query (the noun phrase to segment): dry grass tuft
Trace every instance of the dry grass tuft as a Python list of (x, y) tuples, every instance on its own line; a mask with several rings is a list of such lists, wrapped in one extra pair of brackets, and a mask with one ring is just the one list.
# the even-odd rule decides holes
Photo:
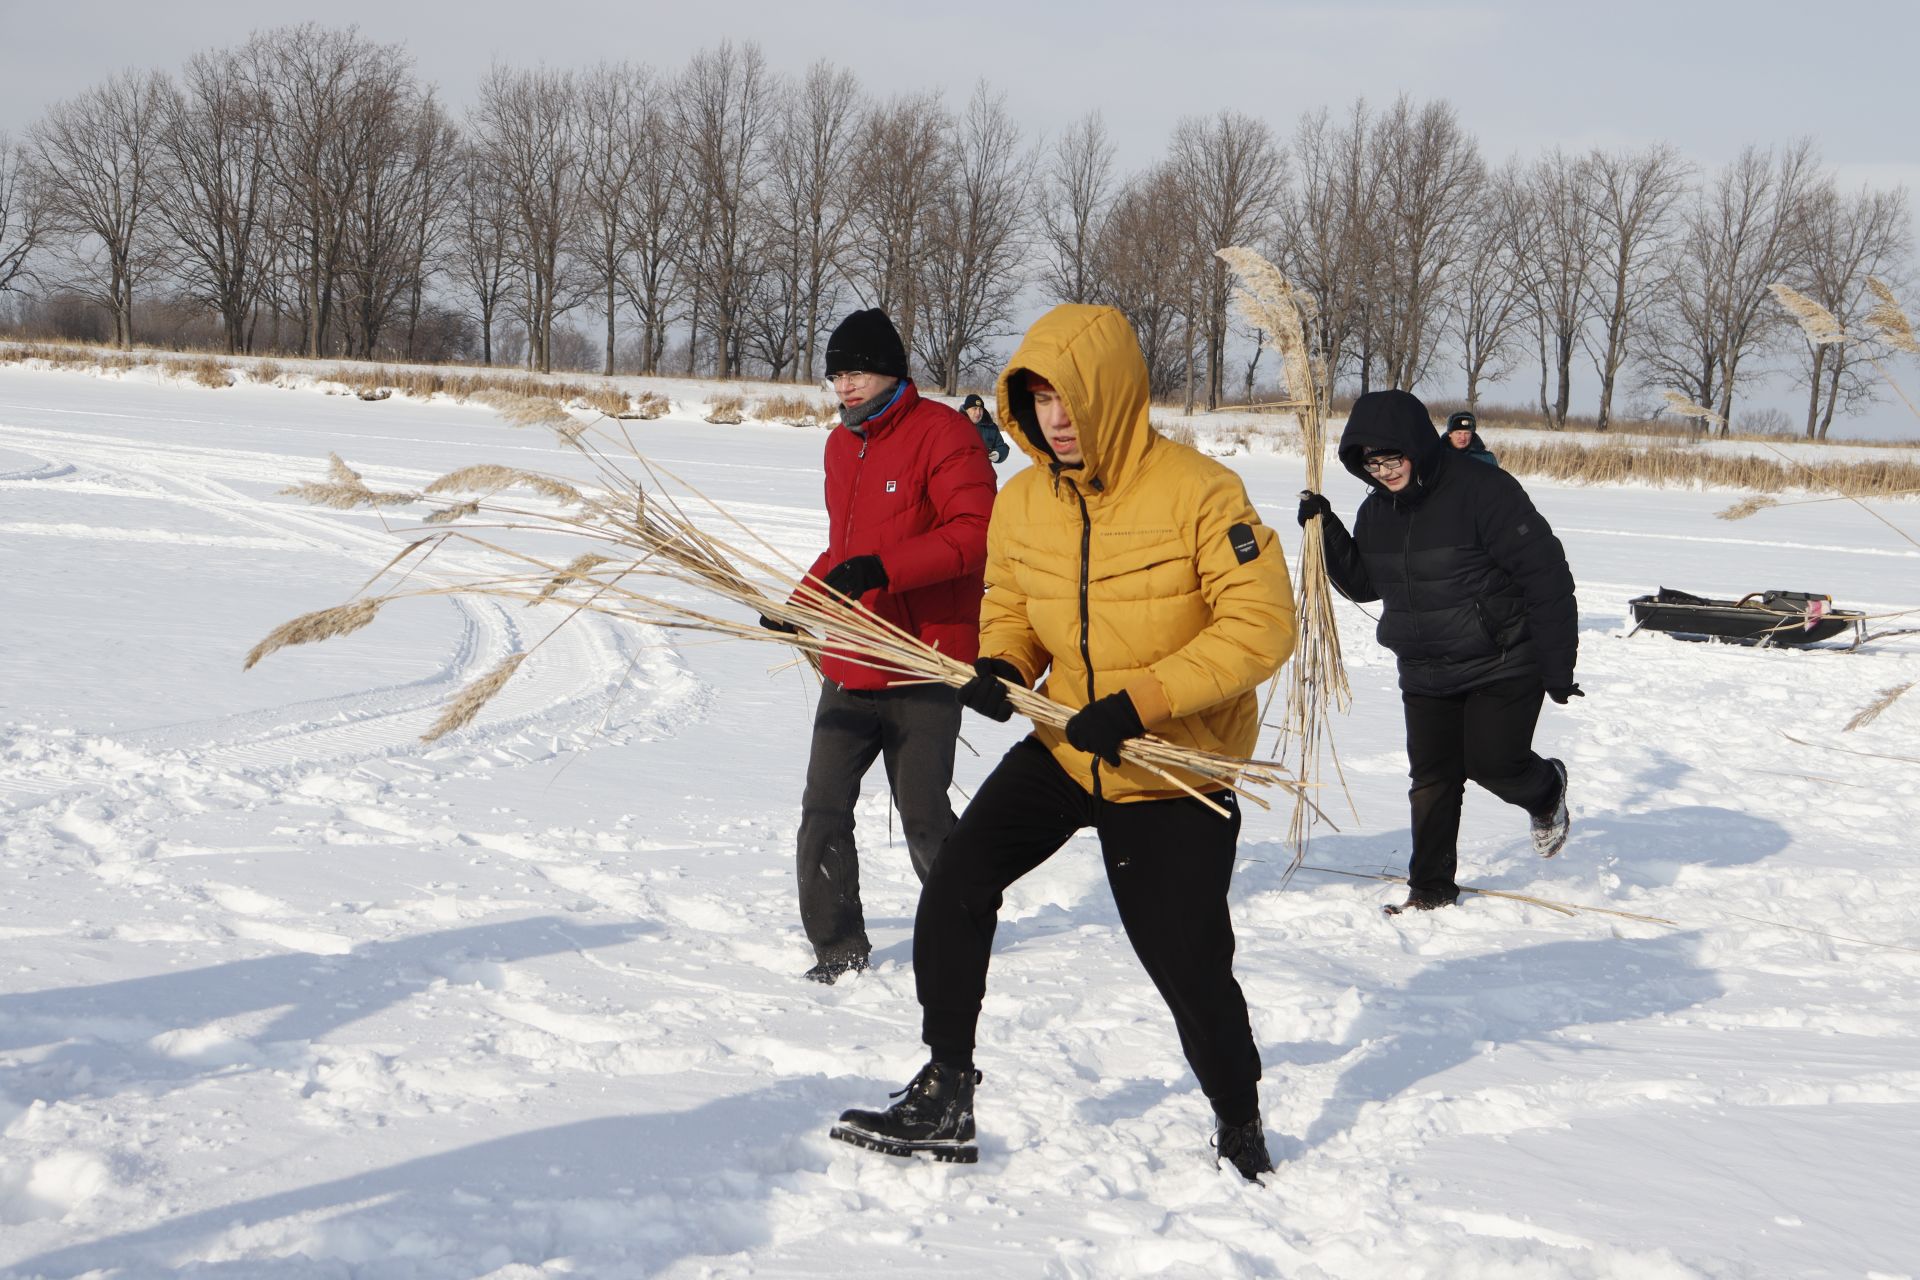
[(458, 469), (435, 479), (422, 491), (428, 495), (455, 493), (479, 493), (486, 497), (515, 485), (528, 488), (544, 496), (567, 505), (583, 505), (588, 501), (579, 490), (570, 484), (539, 473), (525, 471), (494, 464), (481, 464)]
[(1710, 409), (1692, 402), (1689, 398), (1676, 391), (1667, 390), (1662, 392), (1662, 396), (1670, 410), (1680, 417), (1700, 420), (1711, 425), (1726, 426), (1725, 420), (1721, 415)]
[(573, 402), (576, 406), (617, 418), (626, 416), (629, 410), (629, 399), (626, 393), (617, 387), (602, 385), (591, 389), (586, 394), (575, 397)]
[(559, 402), (549, 397), (538, 397), (514, 391), (483, 389), (469, 398), (492, 409), (513, 425), (523, 427), (545, 426), (552, 427), (570, 426), (575, 421)]
[(1745, 519), (1764, 509), (1777, 505), (1777, 500), (1763, 495), (1751, 495), (1739, 502), (1716, 513), (1717, 518), (1729, 521), (1737, 521)]
[(232, 373), (224, 363), (209, 357), (186, 362), (179, 367), (184, 374), (198, 385), (212, 389), (222, 389), (230, 387), (233, 383)]
[(650, 420), (656, 419), (670, 413), (672, 408), (671, 401), (663, 394), (648, 390), (634, 400), (628, 412), (619, 416)]
[(588, 580), (587, 576), (598, 566), (612, 562), (610, 558), (594, 553), (588, 553), (578, 556), (547, 582), (538, 595), (529, 605), (540, 603), (550, 598), (558, 591), (571, 583)]
[(1817, 346), (1850, 342), (1851, 339), (1839, 322), (1825, 307), (1783, 283), (1774, 283), (1768, 287), (1779, 302), (1799, 323), (1808, 342)]
[(284, 647), (315, 642), (357, 631), (373, 621), (384, 601), (379, 599), (369, 599), (317, 611), (294, 619), (273, 630), (247, 654), (242, 669), (249, 669), (264, 657)]
[(307, 482), (279, 490), (282, 495), (295, 496), (312, 504), (333, 509), (346, 510), (362, 507), (374, 508), (406, 505), (419, 500), (420, 494), (408, 492), (383, 492), (371, 490), (357, 473), (335, 454), (329, 454), (329, 479), (324, 482)]
[(1193, 426), (1189, 423), (1169, 424), (1150, 421), (1150, 427), (1165, 438), (1190, 447), (1195, 446), (1196, 438)]
[(475, 514), (481, 509), (478, 500), (468, 500), (451, 505), (424, 517), (423, 523), (430, 525), (450, 524), (466, 516)]
[(1905, 313), (1892, 289), (1883, 280), (1869, 276), (1867, 283), (1878, 302), (1864, 320), (1881, 341), (1907, 354), (1920, 356), (1920, 339), (1916, 339), (1912, 323)]
[(738, 425), (745, 420), (745, 404), (743, 398), (737, 395), (722, 395), (712, 401), (705, 419), (708, 423), (724, 425)]
[(255, 364), (250, 371), (250, 378), (258, 384), (280, 386), (283, 375), (282, 367), (276, 362), (271, 360), (263, 360)]
[(1884, 498), (1920, 488), (1920, 463), (1879, 459), (1854, 462), (1826, 458), (1804, 463), (1752, 454), (1738, 454), (1680, 442), (1638, 445), (1615, 439), (1589, 447), (1563, 440), (1540, 444), (1504, 443), (1499, 451), (1501, 468), (1513, 474), (1586, 484), (1642, 484), (1655, 487), (1721, 487), (1769, 494), (1802, 488), (1848, 498)]
[(755, 402), (751, 410), (751, 417), (758, 421), (779, 423), (796, 427), (818, 427), (833, 411), (817, 399), (796, 395), (770, 395)]
[(1919, 682), (1911, 681), (1905, 684), (1891, 687), (1882, 691), (1874, 702), (1863, 708), (1853, 716), (1843, 728), (1843, 732), (1852, 732), (1870, 723)]
[(528, 656), (524, 652), (510, 656), (485, 675), (468, 685), (421, 737), (421, 742), (430, 743), (469, 724), (508, 681)]

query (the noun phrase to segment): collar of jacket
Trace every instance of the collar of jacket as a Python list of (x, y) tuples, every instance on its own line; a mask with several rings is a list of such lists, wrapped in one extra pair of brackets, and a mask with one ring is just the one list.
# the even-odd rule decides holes
[(870, 440), (900, 419), (918, 398), (917, 389), (910, 379), (903, 378), (898, 383), (887, 404), (871, 416), (854, 426), (841, 425), (857, 436)]

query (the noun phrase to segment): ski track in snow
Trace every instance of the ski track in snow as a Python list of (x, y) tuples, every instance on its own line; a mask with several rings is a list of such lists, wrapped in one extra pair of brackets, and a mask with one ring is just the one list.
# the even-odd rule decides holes
[[(633, 634), (590, 617), (559, 631), (469, 729), (427, 748), (416, 737), (449, 697), (552, 621), (464, 598), (404, 635), (434, 645), (425, 674), (328, 687), (244, 712), (193, 714), (235, 667), (228, 637), (208, 670), (169, 660), (179, 713), (143, 727), (113, 728), (96, 683), (141, 677), (88, 664), (111, 613), (37, 668), (81, 709), (0, 725), (0, 1276), (454, 1277), (903, 1275), (1625, 1278), (1911, 1275), (1911, 1207), (1894, 1189), (1920, 1179), (1920, 954), (1865, 948), (1768, 923), (1920, 947), (1920, 879), (1909, 854), (1920, 788), (1912, 756), (1917, 693), (1854, 734), (1838, 727), (1876, 691), (1920, 676), (1920, 646), (1896, 641), (1863, 654), (1739, 650), (1624, 634), (1619, 600), (1652, 587), (1618, 547), (1653, 538), (1739, 549), (1759, 579), (1773, 550), (1859, 549), (1840, 528), (1742, 539), (1684, 516), (1652, 530), (1606, 520), (1605, 495), (1536, 489), (1572, 549), (1582, 586), (1584, 704), (1543, 716), (1542, 743), (1572, 766), (1574, 841), (1550, 864), (1531, 856), (1521, 820), (1474, 794), (1461, 844), (1466, 882), (1673, 918), (1678, 929), (1480, 898), (1453, 912), (1388, 922), (1377, 909), (1397, 888), (1303, 871), (1286, 882), (1285, 814), (1249, 813), (1234, 897), (1241, 974), (1267, 1071), (1261, 1096), (1279, 1173), (1256, 1189), (1211, 1166), (1207, 1114), (1160, 1003), (1125, 945), (1091, 842), (1081, 838), (1006, 895), (981, 1033), (980, 1166), (896, 1162), (825, 1140), (832, 1115), (896, 1089), (920, 1063), (909, 945), (915, 889), (875, 770), (858, 824), (876, 969), (830, 990), (807, 985), (789, 871), (809, 708), (804, 681), (759, 647)], [(398, 541), (369, 513), (316, 511), (274, 495), (337, 449), (377, 487), (416, 487), (480, 449), (540, 452), (483, 411), (149, 386), (0, 367), (0, 552), (85, 573), (183, 573), (180, 548), (270, 554), (316, 583), (297, 610), (337, 602), (319, 585), (377, 569)], [(819, 545), (818, 433), (663, 422), (646, 447), (804, 565)], [(1362, 820), (1316, 840), (1309, 863), (1366, 870), (1404, 865), (1404, 769), (1391, 667), (1361, 610), (1342, 606), (1357, 710), (1337, 734)], [(1835, 594), (1885, 613), (1914, 607), (1920, 584), (1879, 558)], [(970, 717), (959, 785), (969, 791), (1015, 735)], [(1235, 459), (1269, 510), (1290, 512), (1296, 462)], [(270, 656), (281, 679), (319, 668), (323, 646)]]

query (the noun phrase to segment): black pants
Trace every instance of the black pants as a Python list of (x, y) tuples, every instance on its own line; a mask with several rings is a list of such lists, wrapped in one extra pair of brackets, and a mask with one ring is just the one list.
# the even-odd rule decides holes
[(1469, 778), (1504, 801), (1535, 813), (1553, 804), (1561, 784), (1553, 766), (1532, 750), (1532, 738), (1545, 694), (1537, 678), (1525, 677), (1480, 687), (1460, 695), (1440, 697), (1403, 693), (1411, 783), (1412, 848), (1408, 887), (1416, 897), (1451, 901), (1457, 897), (1457, 839), (1465, 783)]
[(934, 857), (956, 822), (947, 794), (951, 783), (961, 711), (954, 689), (936, 685), (859, 692), (828, 682), (823, 685), (814, 723), (797, 845), (797, 879), (802, 923), (819, 960), (865, 958), (870, 949), (860, 895), (854, 811), (863, 777), (878, 756), (882, 759), (915, 872), (924, 883)]
[(1097, 831), (1114, 901), (1133, 949), (1172, 1012), (1184, 1054), (1217, 1114), (1239, 1124), (1257, 1114), (1256, 1086), (1261, 1070), (1244, 997), (1231, 969), (1235, 943), (1227, 899), (1240, 825), (1240, 812), (1230, 791), (1213, 797), (1231, 811), (1225, 818), (1190, 798), (1119, 804), (1097, 800), (1080, 787), (1031, 737), (1016, 745), (987, 778), (945, 844), (922, 891), (914, 934), (915, 980), (923, 1014), (923, 1040), (939, 1054), (971, 1053), (1003, 890), (1056, 852), (1077, 830), (1090, 825)]

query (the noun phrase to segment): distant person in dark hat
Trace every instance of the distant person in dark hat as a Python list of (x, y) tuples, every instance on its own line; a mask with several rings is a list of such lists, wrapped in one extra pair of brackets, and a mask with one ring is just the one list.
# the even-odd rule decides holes
[(1471, 455), (1443, 445), (1423, 402), (1403, 390), (1364, 394), (1354, 404), (1339, 445), (1338, 458), (1368, 489), (1349, 535), (1324, 496), (1303, 491), (1298, 514), (1301, 526), (1320, 516), (1328, 579), (1350, 601), (1383, 603), (1376, 638), (1397, 656), (1409, 755), (1412, 842), (1408, 900), (1388, 913), (1448, 907), (1457, 899), (1457, 835), (1467, 779), (1529, 813), (1533, 848), (1542, 858), (1557, 855), (1568, 836), (1567, 775), (1564, 763), (1535, 754), (1531, 743), (1545, 696), (1562, 705), (1583, 693), (1574, 680), (1578, 625), (1573, 579), (1564, 549), (1517, 480), (1498, 468), (1467, 464)]
[(1464, 452), (1471, 459), (1498, 467), (1497, 456), (1486, 446), (1477, 433), (1477, 417), (1472, 411), (1459, 411), (1450, 416), (1447, 427), (1447, 440), (1453, 449)]
[[(828, 543), (795, 595), (824, 588), (852, 601), (964, 663), (977, 656), (987, 530), (997, 483), (972, 425), (958, 411), (918, 395), (897, 330), (882, 310), (868, 309), (851, 313), (832, 333), (826, 351), (826, 379), (840, 401), (839, 424), (829, 434), (824, 459)], [(854, 816), (862, 779), (876, 758), (882, 758), (913, 866), (922, 882), (956, 819), (948, 798), (962, 709), (954, 689), (938, 684), (893, 685), (893, 675), (831, 650), (821, 657), (823, 684), (812, 735), (797, 845), (797, 875), (801, 918), (817, 962), (804, 976), (826, 984), (867, 967), (870, 948), (860, 894)], [(780, 631), (790, 627), (763, 617), (761, 624)]]
[(971, 392), (962, 403), (960, 409), (977, 428), (983, 446), (995, 464), (1004, 462), (1010, 454), (1010, 447), (993, 418), (981, 396)]

